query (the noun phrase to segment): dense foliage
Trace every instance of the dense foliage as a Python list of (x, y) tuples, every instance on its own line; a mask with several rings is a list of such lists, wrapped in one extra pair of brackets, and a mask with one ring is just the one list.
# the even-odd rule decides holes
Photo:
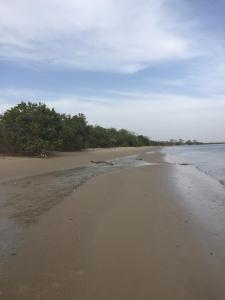
[(88, 124), (84, 115), (80, 114), (73, 116), (58, 113), (53, 109), (48, 108), (45, 104), (41, 103), (22, 102), (10, 109), (0, 116), (0, 151), (28, 155), (37, 155), (41, 153), (54, 150), (69, 151), (79, 150), (89, 147), (94, 148), (98, 147), (135, 146), (145, 146), (153, 143), (146, 137), (141, 135), (137, 135), (124, 129), (117, 130), (114, 128), (107, 129), (100, 126), (92, 126)]
[(0, 128), (2, 141), (1, 143), (3, 148), (11, 152), (15, 152), (27, 154), (31, 154), (40, 153), (44, 149), (50, 150), (59, 149), (62, 147), (62, 139), (59, 134), (62, 130), (62, 124), (60, 115), (56, 113), (54, 109), (49, 109), (45, 104), (27, 103), (22, 102), (9, 110), (7, 110), (0, 120)]
[(0, 152), (25, 155), (37, 155), (49, 152), (54, 150), (67, 151), (74, 151), (87, 148), (110, 147), (146, 146), (169, 145), (186, 145), (201, 144), (195, 140), (193, 141), (188, 140), (186, 142), (181, 139), (177, 140), (163, 141), (153, 141), (145, 136), (136, 134), (127, 130), (123, 129), (118, 130), (114, 128), (104, 128), (98, 125), (94, 126), (88, 124), (86, 118), (82, 113), (74, 116), (58, 113), (53, 109), (48, 108), (45, 104), (41, 103), (22, 102), (10, 109), (0, 116)]

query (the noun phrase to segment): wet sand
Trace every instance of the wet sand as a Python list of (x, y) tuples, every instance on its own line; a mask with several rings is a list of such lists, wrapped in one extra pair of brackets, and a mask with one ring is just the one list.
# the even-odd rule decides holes
[[(15, 299), (43, 299), (108, 300), (140, 299), (209, 300), (225, 299), (225, 288), (224, 283), (225, 277), (224, 262), (210, 253), (210, 249), (205, 249), (199, 241), (202, 233), (197, 221), (190, 219), (190, 212), (182, 203), (181, 193), (177, 189), (174, 183), (175, 166), (164, 163), (162, 155), (157, 151), (149, 154), (147, 149), (140, 149), (141, 158), (156, 164), (130, 168), (122, 168), (91, 178), (77, 190), (39, 216), (34, 222), (24, 229), (23, 237), (24, 243), (4, 266), (0, 282), (0, 299), (8, 300)], [(56, 163), (57, 167), (65, 170), (70, 165)], [(130, 155), (135, 150), (130, 149), (123, 155)], [(15, 173), (10, 171), (13, 178)], [(24, 171), (28, 175), (29, 169)]]

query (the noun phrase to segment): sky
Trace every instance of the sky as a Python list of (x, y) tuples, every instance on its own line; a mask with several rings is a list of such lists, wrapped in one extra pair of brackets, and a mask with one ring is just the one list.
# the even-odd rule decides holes
[(225, 141), (225, 0), (219, 0), (54, 0), (8, 0), (0, 2), (0, 114), (22, 101), (44, 102), (58, 111), (70, 114), (84, 113), (90, 124), (98, 124), (106, 127), (125, 128), (157, 140), (180, 139), (197, 139), (201, 141)]

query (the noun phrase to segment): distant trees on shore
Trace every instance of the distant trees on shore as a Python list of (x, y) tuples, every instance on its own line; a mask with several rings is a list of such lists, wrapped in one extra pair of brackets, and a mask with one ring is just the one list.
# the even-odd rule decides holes
[(174, 140), (166, 141), (152, 141), (147, 137), (142, 135), (138, 135), (125, 129), (106, 128), (96, 125), (95, 126), (89, 125), (84, 114), (80, 114), (72, 116), (65, 114), (59, 114), (53, 109), (48, 108), (45, 104), (41, 103), (22, 102), (13, 107), (0, 116), (0, 152), (23, 155), (38, 155), (52, 151), (74, 151), (87, 148), (110, 147), (126, 147), (130, 146), (134, 147), (143, 146), (170, 145), (197, 144), (197, 141), (189, 141), (185, 142), (181, 139), (178, 141)]
[(6, 111), (0, 118), (0, 151), (3, 152), (25, 155), (38, 155), (46, 152), (55, 150), (64, 151), (72, 151), (79, 150), (90, 147), (93, 148), (101, 147), (130, 146), (144, 146), (151, 145), (151, 142), (146, 136), (138, 135), (124, 129), (117, 130), (114, 128), (107, 129), (100, 126), (93, 126), (88, 124), (85, 116), (81, 114), (73, 116), (65, 114), (59, 114), (53, 109), (48, 108), (45, 104), (41, 103), (23, 102)]

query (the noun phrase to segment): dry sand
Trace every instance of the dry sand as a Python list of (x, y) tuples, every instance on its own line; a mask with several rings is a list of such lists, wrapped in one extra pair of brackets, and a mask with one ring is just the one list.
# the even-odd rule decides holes
[[(187, 212), (179, 205), (180, 199), (171, 179), (173, 166), (162, 162), (162, 155), (157, 151), (153, 154), (142, 155), (145, 159), (158, 164), (134, 168), (124, 169), (92, 178), (71, 195), (40, 216), (36, 222), (27, 228), (24, 233), (24, 243), (18, 251), (6, 265), (0, 281), (0, 299), (9, 300), (13, 299), (30, 300), (42, 299), (55, 300), (59, 299), (70, 300), (138, 300), (152, 299), (157, 300), (225, 300), (224, 270), (214, 257), (201, 248), (198, 242), (198, 230), (193, 224), (187, 223)], [(56, 168), (62, 168), (71, 167), (70, 158), (61, 158), (60, 164), (55, 157)], [(115, 152), (107, 151), (98, 156), (100, 160), (113, 158)], [(37, 172), (50, 171), (51, 160), (46, 160), (48, 167), (40, 166)], [(14, 177), (19, 174), (13, 171), (13, 166), (7, 174)], [(134, 150), (130, 149), (122, 153), (130, 155)], [(26, 177), (29, 173), (29, 168), (24, 166)], [(143, 154), (147, 149), (136, 150)], [(89, 157), (81, 162), (90, 161)], [(37, 171), (32, 170), (32, 176)]]

